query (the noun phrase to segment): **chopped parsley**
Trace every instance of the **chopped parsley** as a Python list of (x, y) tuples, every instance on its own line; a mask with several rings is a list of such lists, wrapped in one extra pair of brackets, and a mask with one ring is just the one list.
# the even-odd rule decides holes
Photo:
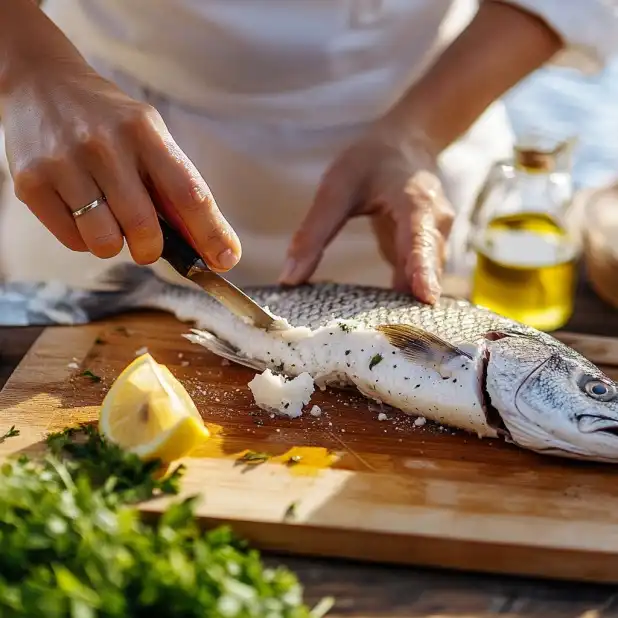
[(244, 463), (252, 465), (258, 465), (264, 463), (270, 459), (271, 455), (264, 452), (248, 451), (236, 460), (239, 463)]
[(174, 470), (161, 478), (157, 478), (161, 470), (161, 464), (158, 460), (142, 461), (137, 455), (129, 453), (102, 437), (93, 424), (82, 424), (57, 433), (50, 434), (46, 440), (49, 449), (54, 456), (68, 459), (79, 463), (80, 471), (87, 474), (91, 482), (98, 486), (108, 486), (117, 494), (121, 494), (123, 503), (133, 503), (148, 499), (159, 494), (178, 494), (180, 479), (185, 470), (184, 466), (179, 466)]
[(371, 370), (378, 364), (383, 360), (383, 356), (381, 354), (377, 353), (371, 359), (369, 365), (369, 369)]
[(292, 502), (287, 508), (284, 515), (284, 520), (294, 519), (296, 517), (297, 511), (297, 506), (298, 506), (296, 502)]
[(266, 568), (258, 553), (236, 537), (226, 525), (203, 533), (195, 517), (195, 496), (171, 504), (157, 521), (143, 517), (132, 502), (178, 491), (179, 469), (161, 478), (158, 462), (144, 462), (102, 439), (93, 426), (82, 426), (48, 436), (49, 453), (37, 461), (24, 457), (6, 462), (0, 468), (0, 540), (0, 616), (7, 618), (139, 618), (145, 616), (195, 618), (317, 618), (328, 613), (333, 601), (327, 598), (312, 610), (303, 603), (302, 588), (294, 574), (284, 568)]
[(101, 382), (102, 378), (94, 373), (90, 370), (84, 370), (80, 375), (84, 377), (88, 377), (92, 382), (96, 383)]
[(4, 435), (0, 436), (0, 444), (4, 443), (6, 440), (20, 435), (20, 431), (13, 425), (6, 431)]

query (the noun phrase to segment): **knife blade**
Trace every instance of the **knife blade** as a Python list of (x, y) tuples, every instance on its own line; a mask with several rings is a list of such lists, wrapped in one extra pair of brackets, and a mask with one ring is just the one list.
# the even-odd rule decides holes
[(268, 330), (277, 321), (258, 304), (238, 288), (223, 277), (209, 268), (195, 249), (185, 240), (183, 236), (172, 227), (159, 211), (158, 215), (164, 240), (162, 256), (180, 275), (194, 283), (236, 315), (243, 319), (249, 319), (256, 327)]
[(275, 319), (247, 295), (223, 277), (210, 269), (201, 257), (187, 227), (170, 200), (158, 190), (156, 185), (150, 177), (143, 180), (155, 207), (163, 234), (164, 244), (162, 256), (180, 275), (194, 283), (242, 319), (250, 319), (256, 327), (266, 329), (280, 326)]
[(153, 182), (148, 179), (144, 181), (155, 207), (163, 235), (163, 251), (161, 256), (178, 274), (199, 286), (205, 292), (217, 300), (230, 311), (242, 319), (249, 319), (258, 328), (268, 329), (276, 323), (275, 319), (241, 290), (220, 275), (209, 268), (197, 251), (186, 227), (182, 219), (171, 205), (157, 190)]

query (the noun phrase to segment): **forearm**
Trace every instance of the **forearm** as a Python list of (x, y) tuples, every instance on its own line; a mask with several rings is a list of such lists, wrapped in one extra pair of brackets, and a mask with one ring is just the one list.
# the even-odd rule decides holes
[(17, 88), (21, 87), (30, 76), (38, 72), (48, 71), (52, 67), (59, 67), (85, 62), (78, 51), (61, 31), (45, 14), (39, 7), (40, 3), (35, 0), (2, 0), (0, 4), (0, 101)]
[(495, 0), (485, 0), (471, 23), (447, 49), (401, 102), (393, 113), (394, 118), (416, 131), (420, 128), (438, 153), (467, 130), (489, 105), (527, 75), (547, 62), (563, 45), (559, 36), (539, 18), (515, 7)]

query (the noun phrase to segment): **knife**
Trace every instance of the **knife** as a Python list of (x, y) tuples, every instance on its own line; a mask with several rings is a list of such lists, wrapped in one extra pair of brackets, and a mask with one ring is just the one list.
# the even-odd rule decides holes
[(161, 257), (165, 260), (183, 277), (190, 280), (236, 315), (243, 319), (248, 319), (257, 327), (267, 330), (275, 324), (276, 320), (259, 305), (235, 286), (220, 275), (209, 268), (199, 254), (183, 221), (171, 204), (158, 192), (152, 182), (145, 182), (156, 208), (163, 236), (163, 249)]
[(232, 312), (243, 319), (250, 319), (254, 326), (268, 330), (276, 320), (258, 304), (238, 288), (214, 271), (210, 270), (196, 250), (175, 230), (167, 222), (159, 213), (159, 220), (163, 235), (163, 251), (161, 257), (169, 263), (180, 275), (196, 284)]

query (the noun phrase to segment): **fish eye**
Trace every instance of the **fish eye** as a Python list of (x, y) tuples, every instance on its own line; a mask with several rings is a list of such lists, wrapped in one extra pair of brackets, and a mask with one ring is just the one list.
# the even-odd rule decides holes
[(616, 396), (616, 387), (612, 384), (610, 384), (602, 380), (593, 379), (586, 382), (583, 386), (583, 390), (591, 397), (600, 401), (608, 401), (612, 399)]

